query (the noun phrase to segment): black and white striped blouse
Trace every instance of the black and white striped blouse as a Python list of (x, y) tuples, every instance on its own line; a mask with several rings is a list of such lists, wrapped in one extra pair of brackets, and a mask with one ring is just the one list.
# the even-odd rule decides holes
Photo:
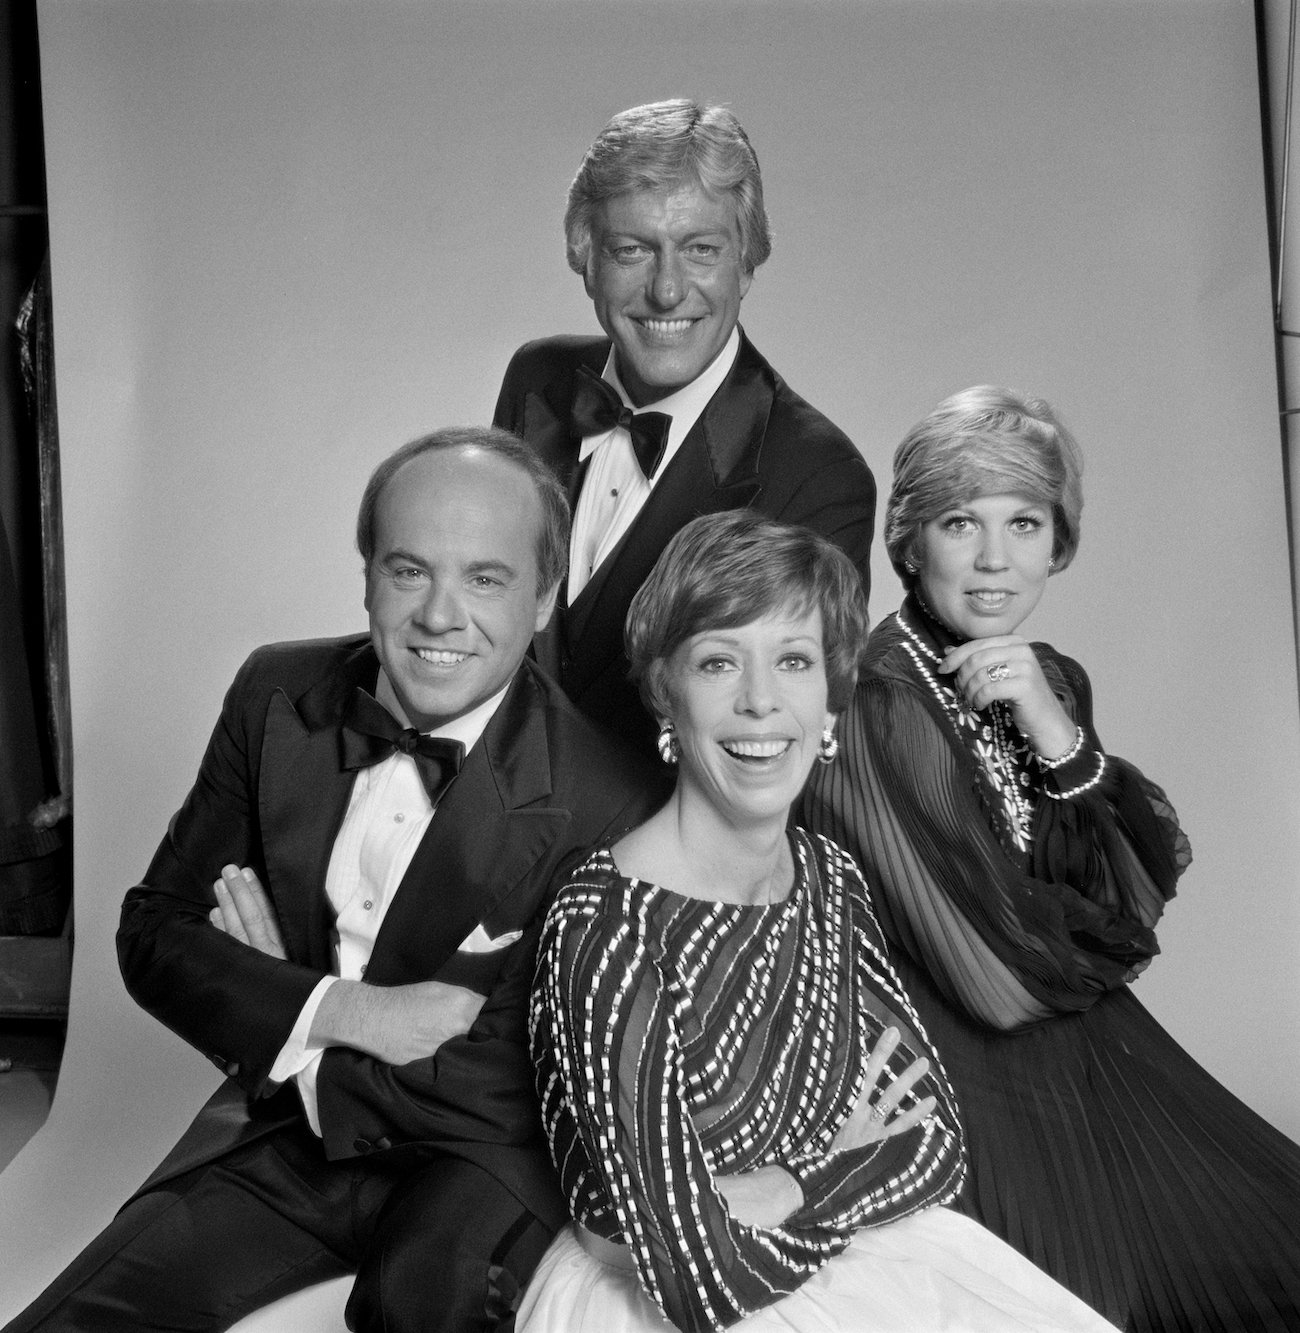
[[(533, 1056), (547, 1134), (571, 1214), (593, 1233), (629, 1245), (643, 1286), (672, 1322), (685, 1330), (721, 1328), (791, 1292), (849, 1243), (853, 1231), (897, 1219), (955, 1196), (964, 1173), (959, 1123), (949, 1084), (885, 955), (885, 947), (857, 868), (832, 842), (793, 831), (796, 884), (784, 903), (748, 906), (689, 898), (619, 873), (608, 850), (596, 850), (559, 891), (544, 927), (530, 1017)], [(903, 1036), (890, 1062), (895, 1074), (923, 1054), (933, 1066), (914, 1096), (936, 1095), (939, 1109), (922, 1126), (860, 1150), (829, 1152), (831, 1142), (859, 1099), (871, 1046), (891, 1023)], [(779, 1163), (800, 1179), (805, 1204), (778, 1228), (751, 1227), (732, 1219), (712, 1177)]]

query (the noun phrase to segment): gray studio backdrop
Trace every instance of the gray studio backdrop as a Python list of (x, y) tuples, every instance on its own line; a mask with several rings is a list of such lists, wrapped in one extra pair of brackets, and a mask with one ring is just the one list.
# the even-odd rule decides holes
[[(1103, 740), (1166, 786), (1197, 852), (1138, 993), (1199, 1060), (1280, 1128), (1300, 1135), (1296, 1079), (1300, 741), (1275, 393), (1252, 8), (1246, 0), (988, 0), (767, 3), (333, 0), (43, 0), (41, 15), (76, 754), (76, 962), (65, 1070), (50, 1122), (0, 1178), (1, 1320), (32, 1295), (144, 1176), (218, 1080), (213, 1067), (135, 1009), (120, 986), (112, 944), (117, 912), (191, 781), (226, 686), (245, 653), (264, 640), (354, 631), (365, 623), (350, 523), (365, 476), (380, 457), (417, 431), (489, 417), (507, 355), (525, 338), (596, 327), (579, 280), (564, 267), (560, 221), (564, 191), (583, 150), (611, 112), (678, 93), (730, 102), (748, 126), (764, 167), (777, 244), (742, 309), (746, 331), (793, 385), (851, 434), (886, 488), (893, 444), (940, 397), (976, 381), (1002, 382), (1049, 397), (1079, 434), (1088, 462), (1083, 549), (1029, 626), (1091, 669)], [(897, 605), (898, 583), (878, 559), (873, 614)]]

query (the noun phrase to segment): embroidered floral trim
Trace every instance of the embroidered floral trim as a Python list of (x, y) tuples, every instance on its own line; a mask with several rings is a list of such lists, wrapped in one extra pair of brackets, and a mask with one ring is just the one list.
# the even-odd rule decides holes
[(951, 684), (939, 678), (934, 668), (941, 660), (898, 613), (894, 617), (907, 638), (901, 645), (914, 663), (919, 675), (949, 717), (959, 737), (976, 758), (999, 799), (1005, 831), (1018, 850), (1026, 853), (1031, 846), (1035, 791), (1031, 791), (1030, 762), (1034, 752), (1014, 724), (1008, 704), (996, 700), (983, 712), (969, 709)]

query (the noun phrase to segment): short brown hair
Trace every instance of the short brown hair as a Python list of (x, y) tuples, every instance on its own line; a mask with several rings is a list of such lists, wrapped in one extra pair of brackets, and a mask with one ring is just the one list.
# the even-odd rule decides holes
[(625, 623), (625, 651), (645, 705), (657, 719), (669, 715), (665, 678), (668, 659), (682, 643), (697, 633), (743, 626), (785, 607), (821, 611), (830, 711), (843, 711), (851, 697), (868, 628), (866, 602), (857, 570), (843, 552), (809, 529), (780, 524), (746, 509), (696, 517), (675, 534), (631, 603)]

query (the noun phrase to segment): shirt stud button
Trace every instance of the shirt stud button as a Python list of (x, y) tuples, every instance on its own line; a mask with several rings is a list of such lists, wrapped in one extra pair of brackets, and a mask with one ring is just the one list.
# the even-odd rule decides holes
[(394, 821), (399, 824), (404, 822), (405, 817), (404, 813), (399, 812), (394, 815)]
[(363, 906), (366, 911), (372, 910), (373, 906), (373, 900), (367, 899), (363, 902)]

